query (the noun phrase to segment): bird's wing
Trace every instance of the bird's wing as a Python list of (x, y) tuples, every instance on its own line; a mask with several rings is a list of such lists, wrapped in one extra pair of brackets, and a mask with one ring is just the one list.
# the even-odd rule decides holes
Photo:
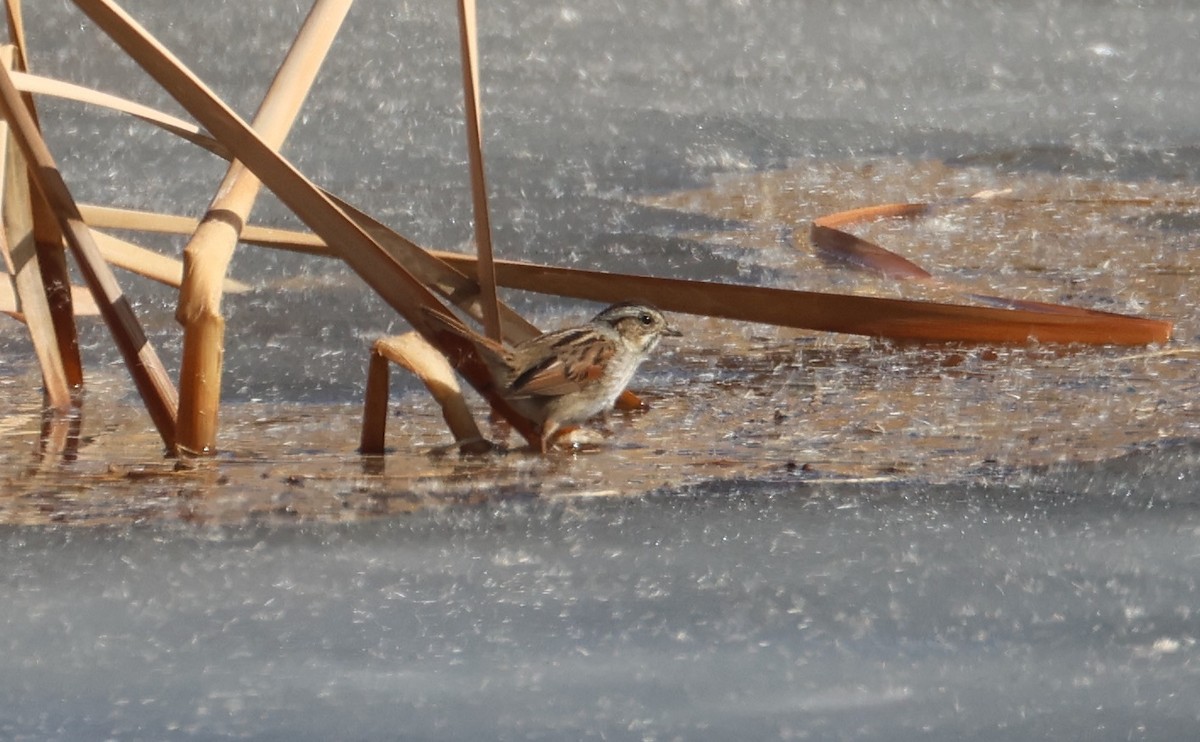
[(579, 391), (594, 383), (602, 376), (609, 361), (616, 354), (616, 348), (610, 340), (598, 341), (594, 335), (584, 330), (568, 330), (545, 335), (537, 339), (538, 345), (543, 347), (546, 354), (544, 358), (518, 373), (508, 388), (512, 396), (560, 396)]

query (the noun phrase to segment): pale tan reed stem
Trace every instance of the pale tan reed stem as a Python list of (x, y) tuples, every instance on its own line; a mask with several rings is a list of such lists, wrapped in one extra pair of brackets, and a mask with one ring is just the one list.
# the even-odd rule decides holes
[(452, 368), (443, 354), (415, 332), (399, 336), (380, 339), (373, 344), (368, 373), (360, 451), (365, 454), (383, 454), (387, 415), (390, 363), (394, 362), (415, 374), (424, 384), (441, 408), (443, 416), (461, 450), (467, 453), (479, 454), (491, 450), (492, 446), (483, 436), (472, 416)]
[[(180, 398), (177, 446), (180, 453), (205, 454), (215, 452), (223, 365), (225, 322), (221, 309), (225, 277), (243, 226), (249, 217), (262, 183), (239, 162), (233, 161), (202, 220), (184, 249), (184, 277), (175, 319), (184, 327), (183, 350), (179, 380)], [(252, 124), (264, 142), (275, 150), (282, 145), (295, 120), (353, 0), (316, 0), (268, 91)]]
[(464, 91), (464, 112), (466, 121), (467, 143), (474, 217), (474, 230), (478, 260), (476, 266), (485, 335), (499, 341), (502, 335), (493, 258), (492, 234), (483, 156), (482, 123), (482, 110), (480, 101), (475, 0), (458, 0), (461, 57)]

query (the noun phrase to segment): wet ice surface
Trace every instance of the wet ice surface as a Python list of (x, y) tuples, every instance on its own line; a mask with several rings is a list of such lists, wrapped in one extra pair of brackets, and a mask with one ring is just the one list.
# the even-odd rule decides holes
[(1197, 730), (1196, 540), (1200, 522), (1190, 491), (1200, 473), (1200, 449), (1181, 445), (1105, 464), (1050, 472), (1022, 486), (850, 488), (833, 492), (731, 482), (631, 500), (542, 499), (418, 513), (356, 525), (195, 530), (179, 527), (59, 530), (4, 528), (0, 730), (9, 738), (525, 739), (1185, 739)]
[[(469, 466), (426, 455), (446, 438), (428, 406), (391, 422), (391, 453), (378, 472), (352, 454), (368, 342), (406, 327), (344, 271), (320, 261), (241, 250), (233, 273), (259, 290), (229, 300), (227, 455), (190, 472), (163, 463), (143, 417), (112, 412), (133, 402), (101, 330), (83, 328), (93, 392), (79, 461), (34, 463), (29, 439), (38, 429), (26, 345), (9, 323), (1, 336), (4, 521), (96, 526), (2, 526), (0, 736), (21, 739), (385, 739), (1189, 739), (1200, 731), (1195, 612), (1197, 437), (1195, 269), (1198, 67), (1196, 10), (1168, 3), (1148, 9), (1122, 4), (703, 3), (482, 7), (487, 149), (499, 254), (604, 268), (798, 285), (797, 270), (774, 222), (750, 207), (737, 215), (664, 201), (699, 188), (756, 195), (758, 172), (791, 164), (811, 172), (799, 184), (839, 207), (958, 194), (993, 176), (1027, 182), (1063, 173), (1056, 200), (1089, 181), (1155, 184), (1147, 210), (1067, 211), (1065, 232), (1003, 212), (992, 225), (956, 212), (883, 236), (929, 247), (908, 256), (956, 279), (1003, 283), (1010, 265), (1033, 297), (1178, 318), (1174, 356), (1137, 358), (1113, 349), (1078, 352), (925, 350), (694, 323), (691, 336), (711, 339), (715, 354), (666, 348), (639, 379), (657, 406), (649, 415), (610, 418), (604, 450), (542, 462), (518, 455)], [(427, 245), (460, 246), (470, 238), (453, 19), (435, 4), (360, 2), (286, 152), (321, 183)], [(222, 166), (124, 120), (48, 103), (43, 118), (72, 188), (84, 200), (196, 214), (207, 202)], [(248, 116), (301, 16), (298, 3), (128, 4), (128, 8)], [(34, 68), (171, 107), (61, 1), (27, 3)], [(179, 348), (167, 293), (125, 277), (147, 330), (171, 364)], [(547, 326), (586, 308), (539, 299), (533, 317)], [(930, 156), (959, 167), (928, 188)], [(1065, 244), (1083, 267), (1068, 271), (1051, 248)], [(255, 214), (266, 223), (289, 223), (269, 201)], [(398, 410), (421, 397), (399, 376)], [(984, 235), (997, 242), (993, 255), (962, 249)]]

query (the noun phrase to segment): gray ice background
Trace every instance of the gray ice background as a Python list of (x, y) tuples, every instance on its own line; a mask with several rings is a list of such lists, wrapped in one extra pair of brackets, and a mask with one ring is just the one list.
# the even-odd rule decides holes
[[(945, 488), (897, 485), (831, 491), (732, 481), (626, 501), (503, 502), (354, 525), (194, 530), (180, 526), (77, 530), (4, 528), (0, 533), (0, 739), (527, 739), (1180, 740), (1200, 737), (1197, 446), (1184, 440), (1111, 462)], [(498, 248), (504, 255), (714, 278), (737, 268), (676, 236), (695, 224), (630, 203), (639, 194), (703, 184), (714, 173), (775, 167), (806, 158), (938, 157), (988, 166), (1194, 183), (1200, 175), (1200, 15), (1194, 3), (1060, 2), (593, 2), (481, 4), (488, 161)], [(470, 239), (453, 4), (359, 0), (286, 153), (315, 179), (423, 243), (456, 247)], [(285, 295), (266, 289), (231, 300), (227, 399), (356, 403), (368, 338), (404, 328), (345, 271), (323, 262), (243, 250), (234, 271), (263, 282), (308, 275), (311, 286)], [(197, 214), (223, 167), (138, 124), (60, 103), (43, 108), (54, 151), (81, 199)], [(304, 11), (293, 1), (142, 3), (125, 5), (248, 118)], [(34, 68), (174, 110), (169, 102), (62, 0), (26, 2)], [(169, 360), (177, 353), (166, 294), (144, 285), (151, 332)], [(31, 356), (21, 340), (8, 339), (0, 372)], [(85, 338), (92, 363), (115, 363), (97, 331)], [(280, 206), (264, 203), (260, 220), (291, 224)]]

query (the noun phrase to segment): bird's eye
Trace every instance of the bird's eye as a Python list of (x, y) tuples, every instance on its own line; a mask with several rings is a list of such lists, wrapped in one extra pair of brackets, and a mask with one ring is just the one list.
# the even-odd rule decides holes
[(648, 326), (653, 324), (653, 318), (649, 313), (644, 313), (639, 316), (639, 320), (643, 325)]

